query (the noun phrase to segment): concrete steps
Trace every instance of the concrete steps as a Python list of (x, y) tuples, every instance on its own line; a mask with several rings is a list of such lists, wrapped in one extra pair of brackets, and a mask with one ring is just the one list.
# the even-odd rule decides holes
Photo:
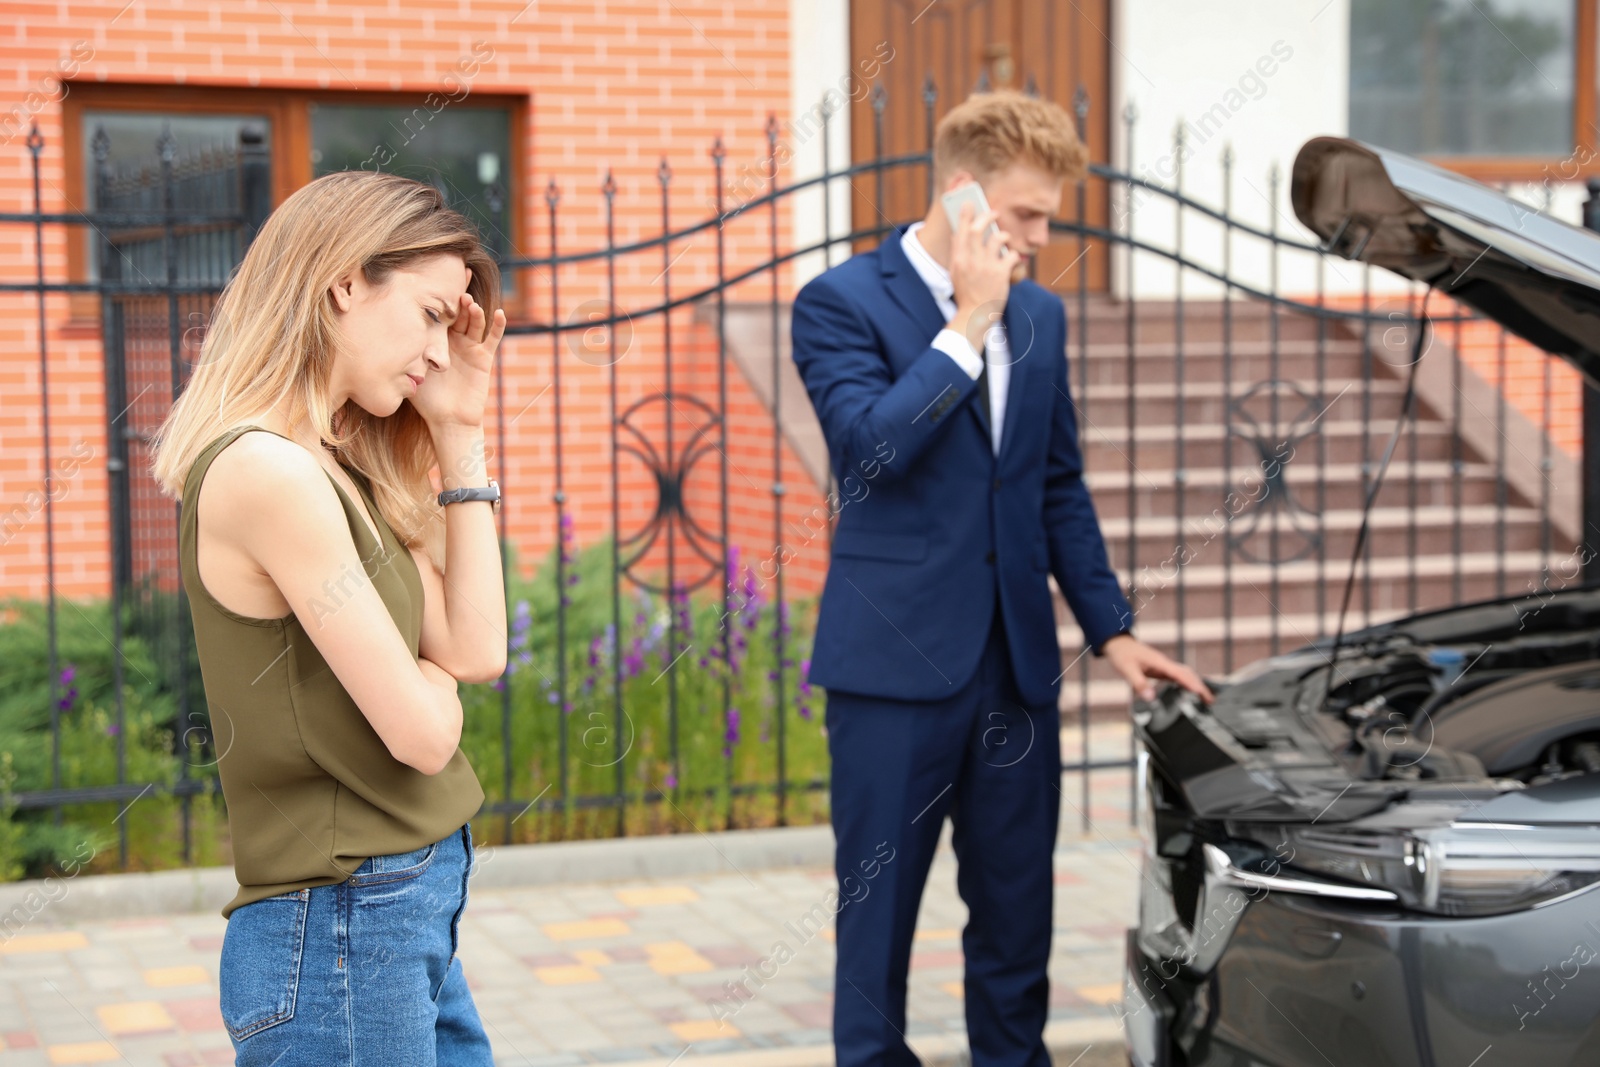
[[(1139, 515), (1177, 514), (1180, 500), (1185, 514), (1206, 513), (1226, 505), (1229, 491), (1236, 494), (1235, 510), (1242, 510), (1246, 502), (1262, 498), (1267, 491), (1249, 449), (1237, 446), (1231, 471), (1218, 467), (1187, 468), (1181, 488), (1175, 470), (1140, 467), (1130, 479), (1128, 472), (1091, 471), (1084, 475), (1101, 519), (1127, 516), (1130, 510)], [(1308, 464), (1290, 464), (1285, 470), (1281, 484), (1299, 505), (1312, 510), (1360, 510), (1381, 456), (1374, 456), (1370, 464), (1333, 462), (1318, 470), (1314, 443), (1308, 447)], [(1453, 506), (1456, 502), (1456, 465), (1446, 460), (1405, 461), (1406, 446), (1402, 445), (1391, 462), (1377, 501), (1409, 506), (1411, 499), (1424, 506)], [(1496, 503), (1497, 482), (1494, 465), (1487, 463), (1460, 464), (1460, 504), (1483, 505)]]
[[(1095, 295), (1080, 309), (1076, 293), (1063, 293), (1069, 320), (1068, 379), (1080, 423), (1086, 476), (1113, 565), (1132, 594), (1137, 635), (1213, 678), (1254, 660), (1332, 633), (1367, 490), (1399, 417), (1410, 353), (1392, 329), (1315, 318), (1249, 300), (1140, 301), (1130, 307)], [(1575, 529), (1575, 463), (1456, 357), (1443, 330), (1419, 367), (1414, 424), (1401, 436), (1370, 518), (1367, 546), (1345, 630), (1455, 603), (1545, 589), (1543, 571), (1571, 574)], [(1062, 708), (1070, 718), (1117, 719), (1127, 714), (1128, 688), (1100, 659), (1082, 654), (1082, 635), (1057, 591), (1058, 634), (1063, 650)], [(770, 325), (769, 305), (728, 308), (738, 348), (745, 373), (770, 376)], [(825, 449), (813, 415), (785, 403), (785, 433), (797, 449), (823, 449), (809, 468), (826, 470)]]

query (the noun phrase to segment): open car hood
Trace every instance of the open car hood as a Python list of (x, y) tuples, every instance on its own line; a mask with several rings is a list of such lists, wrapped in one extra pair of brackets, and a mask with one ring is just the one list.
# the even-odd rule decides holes
[(1320, 137), (1308, 141), (1298, 152), (1292, 172), (1291, 201), (1298, 219), (1320, 238), (1327, 250), (1424, 282), (1494, 320), (1538, 347), (1567, 359), (1594, 384), (1600, 387), (1600, 235), (1550, 218), (1485, 185), (1405, 155), (1346, 138)]
[[(1134, 728), (1154, 767), (1184, 797), (1186, 810), (1203, 819), (1330, 825), (1362, 819), (1402, 801), (1456, 804), (1464, 810), (1516, 791), (1556, 788), (1502, 804), (1520, 822), (1569, 821), (1580, 811), (1584, 822), (1600, 818), (1600, 585), (1552, 591), (1545, 599), (1517, 595), (1429, 611), (1348, 633), (1336, 672), (1330, 671), (1331, 638), (1249, 664), (1220, 681), (1215, 702), (1204, 706), (1182, 687), (1167, 685), (1153, 702), (1134, 701)], [(1594, 787), (1561, 784), (1580, 775)]]

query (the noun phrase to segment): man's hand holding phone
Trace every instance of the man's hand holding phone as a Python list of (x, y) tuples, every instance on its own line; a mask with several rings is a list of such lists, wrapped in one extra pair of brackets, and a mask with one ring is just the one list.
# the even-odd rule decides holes
[(989, 328), (999, 322), (1008, 298), (1012, 273), (1022, 257), (1009, 247), (1009, 235), (996, 226), (997, 213), (991, 210), (977, 211), (973, 203), (965, 202), (960, 205), (959, 223), (952, 230), (950, 272), (957, 310), (948, 327), (962, 333), (980, 354), (984, 349), (984, 336)]

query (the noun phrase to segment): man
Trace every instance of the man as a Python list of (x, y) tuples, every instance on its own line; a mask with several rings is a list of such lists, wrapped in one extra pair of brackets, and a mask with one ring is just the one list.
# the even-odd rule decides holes
[(976, 95), (946, 115), (936, 131), (933, 168), (936, 196), (977, 180), (992, 210), (977, 218), (968, 204), (955, 231), (936, 197), (924, 219), (806, 284), (793, 305), (793, 355), (822, 426), (839, 484), (859, 487), (840, 516), (816, 632), (810, 679), (826, 688), (837, 872), (846, 904), (838, 911), (834, 1030), (838, 1066), (916, 1064), (904, 1038), (909, 955), (922, 888), (945, 816), (952, 818), (960, 894), (970, 910), (963, 936), (968, 1034), (974, 1064), (1044, 1067), (1055, 843), (1060, 803), (1059, 690), (1062, 671), (1047, 573), (1053, 573), (1090, 646), (1147, 699), (1160, 677), (1212, 698), (1196, 674), (1131, 635), (1132, 611), (1112, 571), (1083, 472), (1067, 375), (1065, 310), (1060, 299), (1023, 277), (1024, 260), (1043, 248), (1066, 181), (1083, 174), (1087, 156), (1062, 108), (1017, 92)]

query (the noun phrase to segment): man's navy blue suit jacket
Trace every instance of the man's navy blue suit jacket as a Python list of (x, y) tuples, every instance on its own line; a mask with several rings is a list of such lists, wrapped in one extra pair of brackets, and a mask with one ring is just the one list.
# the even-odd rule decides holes
[(875, 250), (852, 258), (807, 283), (795, 298), (792, 323), (793, 357), (822, 425), (838, 487), (838, 519), (808, 679), (828, 689), (912, 701), (952, 696), (974, 674), (998, 597), (1020, 693), (1030, 706), (1055, 704), (1060, 689), (1061, 659), (1047, 574), (1053, 573), (1090, 647), (1131, 626), (1133, 613), (1112, 570), (1083, 472), (1075, 414), (1068, 388), (1065, 309), (1060, 299), (1029, 280), (1012, 285), (1003, 319), (1012, 358), (999, 455), (992, 449), (989, 414), (978, 400), (978, 383), (931, 343), (947, 319), (903, 252), (898, 228)]

